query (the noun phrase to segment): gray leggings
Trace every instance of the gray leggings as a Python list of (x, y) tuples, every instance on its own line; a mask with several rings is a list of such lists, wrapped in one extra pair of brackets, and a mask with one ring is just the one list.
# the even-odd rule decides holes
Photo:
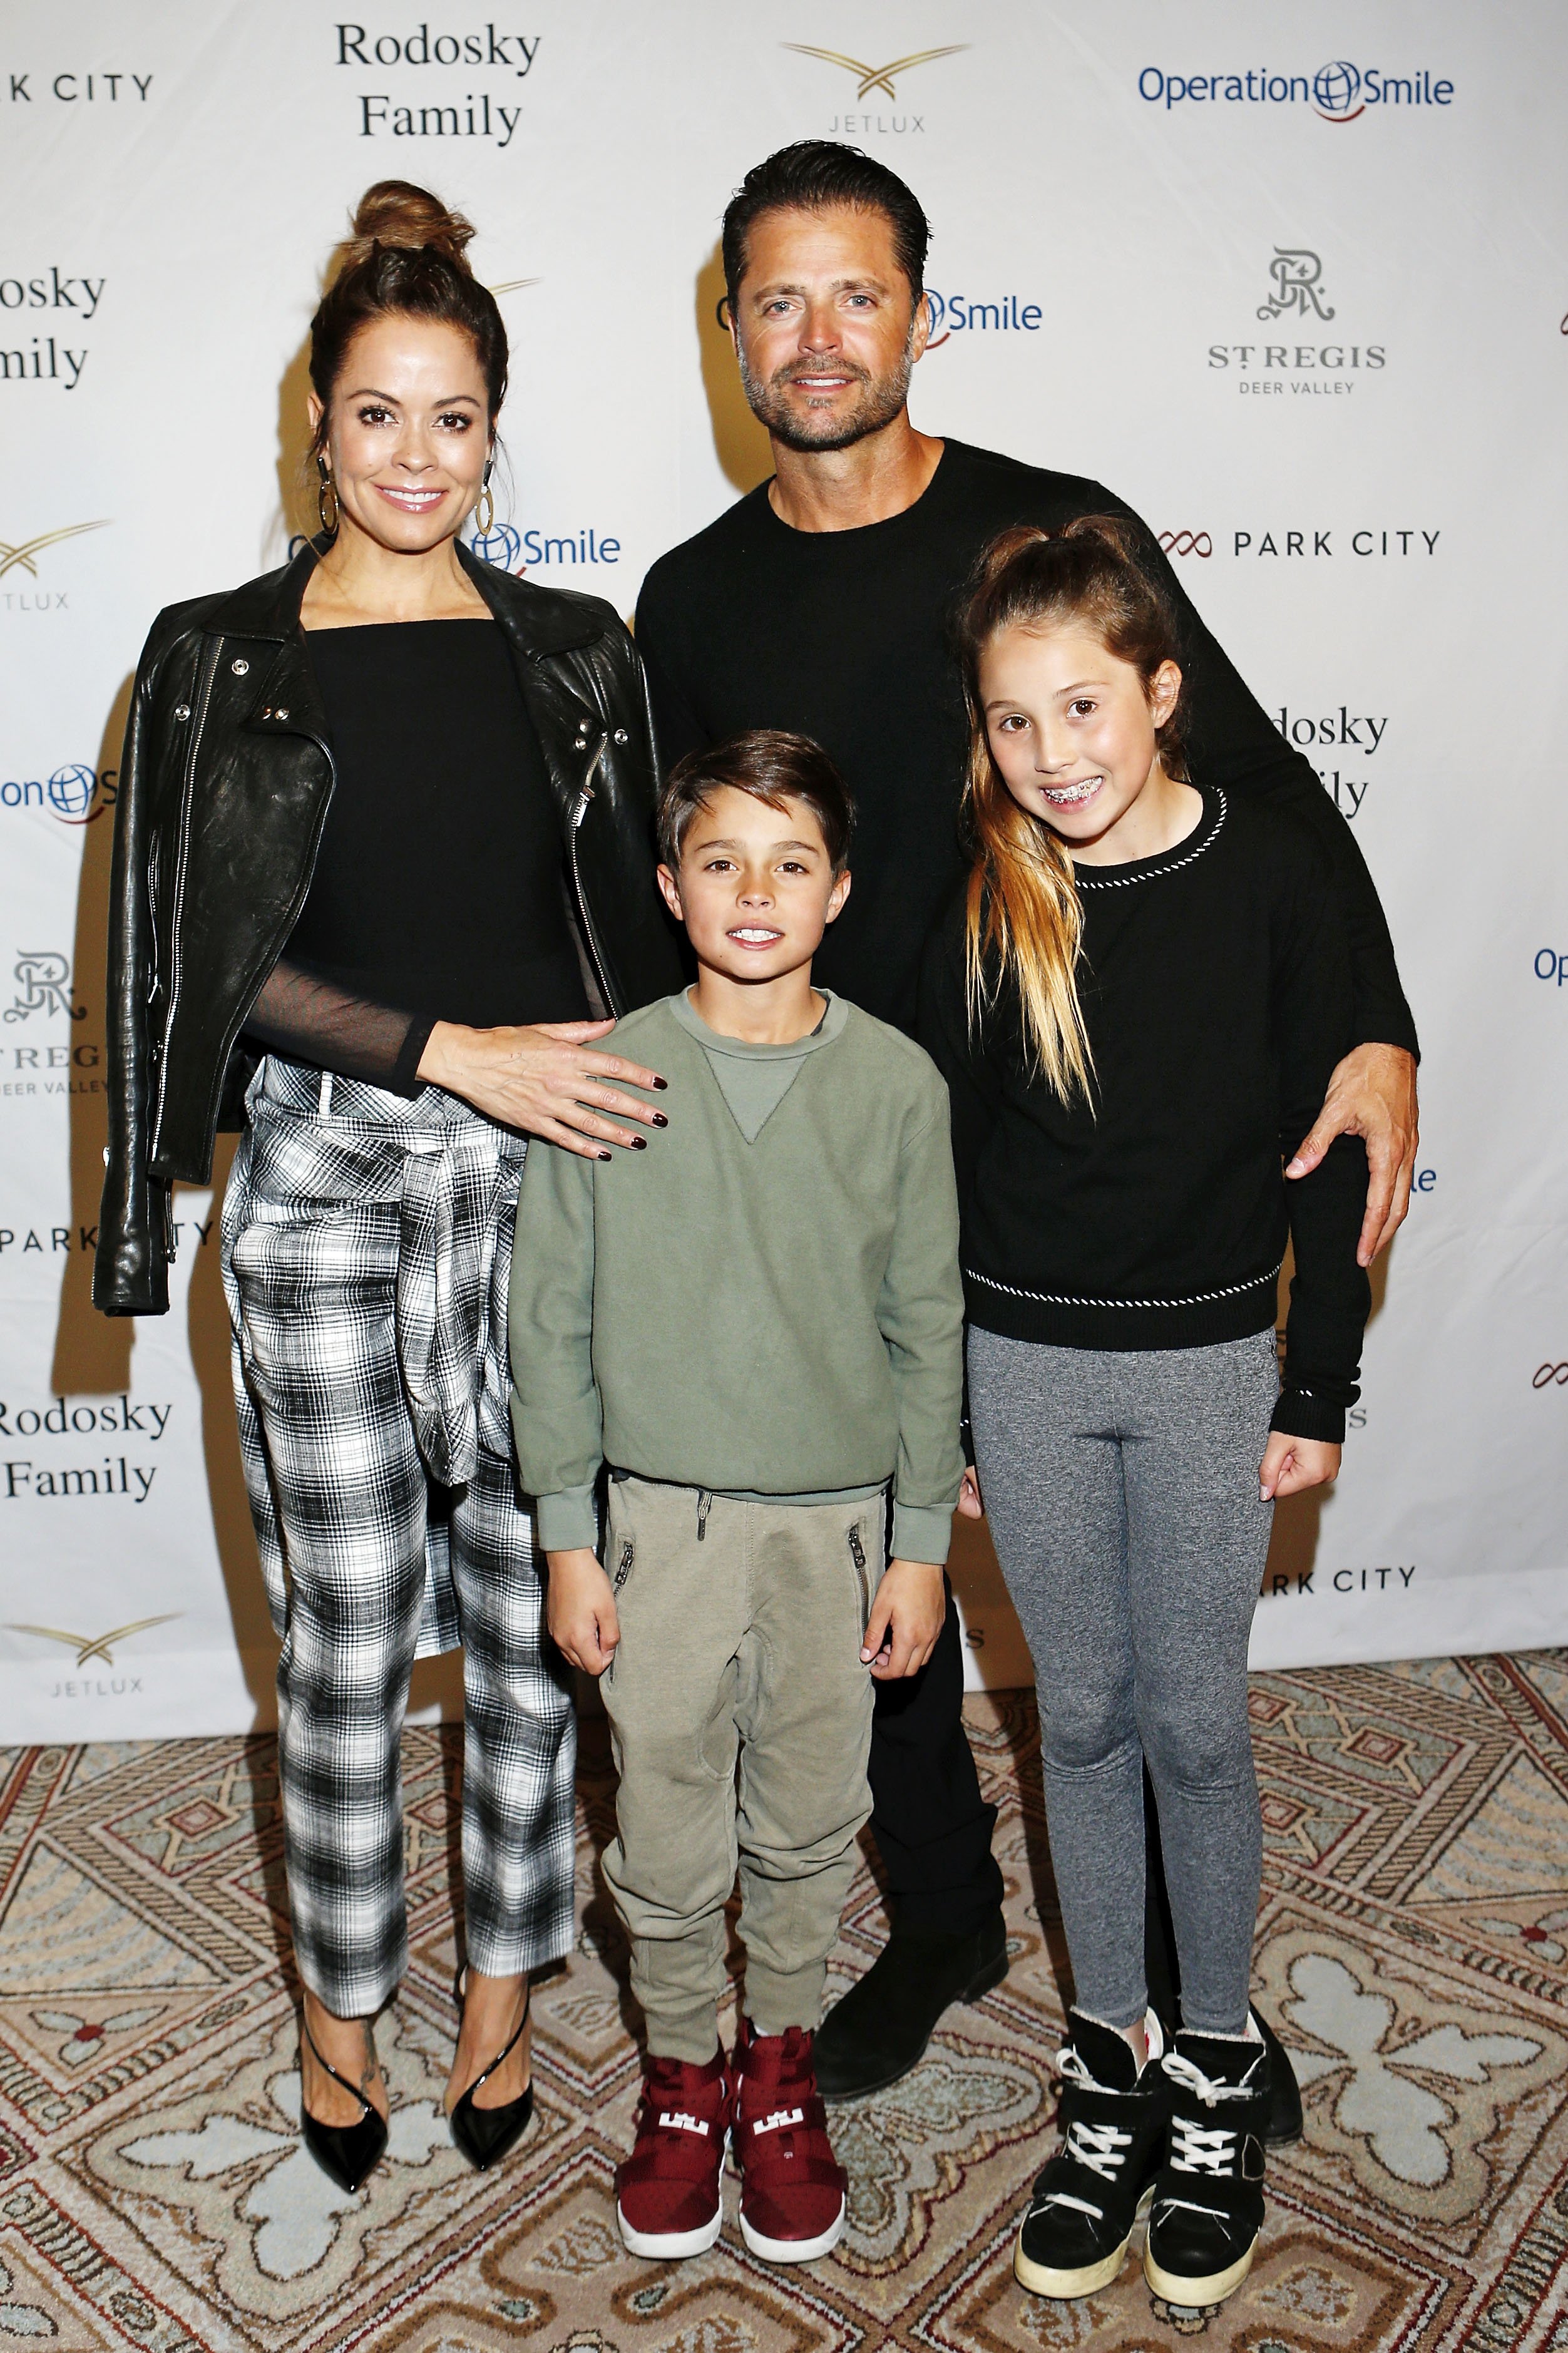
[(973, 1327), (968, 1340), (971, 1401), (979, 1479), (1000, 1562), (1036, 1664), (1050, 1848), (1080, 2010), (1113, 2027), (1131, 2026), (1145, 2010), (1143, 1767), (1146, 1759), (1157, 1801), (1180, 1968), (1183, 2023), (1193, 2031), (1235, 2035), (1246, 2028), (1261, 1859), (1261, 1825), (1247, 1719), (1247, 1643), (1266, 1557), (1273, 1507), (1258, 1501), (1258, 1471), (1279, 1386), (1273, 1333), (1210, 1346), (1142, 1353), (1088, 1351), (1023, 1343)]

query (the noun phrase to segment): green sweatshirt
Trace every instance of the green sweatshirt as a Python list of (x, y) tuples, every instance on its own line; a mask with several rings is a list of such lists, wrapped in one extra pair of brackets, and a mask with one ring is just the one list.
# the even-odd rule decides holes
[(786, 1047), (752, 1047), (710, 1031), (682, 993), (622, 1018), (613, 1045), (666, 1077), (668, 1128), (601, 1163), (540, 1142), (531, 1144), (519, 1200), (510, 1289), (512, 1412), (522, 1483), (538, 1499), (540, 1543), (549, 1551), (594, 1544), (593, 1488), (602, 1460), (638, 1475), (742, 1497), (794, 1502), (894, 1486), (893, 1556), (944, 1562), (959, 1482), (963, 1307), (946, 1087), (927, 1055), (904, 1036), (836, 997), (815, 1034)]

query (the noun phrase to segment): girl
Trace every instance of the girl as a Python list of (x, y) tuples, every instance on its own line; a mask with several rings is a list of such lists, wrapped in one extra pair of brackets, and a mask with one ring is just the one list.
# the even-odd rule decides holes
[[(949, 1080), (963, 1219), (974, 1454), (999, 1556), (1037, 1664), (1050, 1843), (1076, 1984), (1062, 2064), (1061, 2148), (1039, 2177), (1015, 2251), (1016, 2276), (1041, 2295), (1087, 2295), (1119, 2274), (1142, 2200), (1152, 2189), (1144, 2273), (1156, 2293), (1182, 2306), (1218, 2303), (1246, 2277), (1261, 2222), (1266, 2068), (1247, 1996), (1262, 1837), (1247, 1714), (1247, 1646), (1276, 1499), (1335, 1477), (1370, 1296), (1355, 1254), (1367, 1180), (1363, 1146), (1342, 1139), (1317, 1172), (1287, 1187), (1281, 1169), (1352, 1038), (1350, 950), (1326, 860), (1299, 818), (1188, 778), (1182, 756), (1184, 686), (1173, 616), (1120, 521), (1089, 517), (1055, 534), (1024, 526), (1001, 534), (983, 555), (959, 629), (972, 734), (965, 806), (974, 851), (967, 894), (928, 957), (924, 1038)], [(1182, 2027), (1166, 2052), (1143, 1979), (1144, 1763), (1157, 1797), (1182, 1981)], [(1296, 1255), (1282, 1386), (1274, 1337), (1277, 1277), (1289, 1238)]]

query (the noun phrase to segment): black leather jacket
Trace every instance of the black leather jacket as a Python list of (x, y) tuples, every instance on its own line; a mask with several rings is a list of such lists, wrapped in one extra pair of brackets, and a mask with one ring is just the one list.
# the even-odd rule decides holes
[[(209, 1182), (217, 1126), (238, 1127), (254, 1059), (236, 1041), (299, 916), (309, 887), (334, 778), (326, 720), (304, 646), (300, 607), (319, 549), (311, 544), (284, 567), (231, 592), (168, 607), (155, 621), (140, 663), (119, 777), (109, 948), (109, 1142), (93, 1289), (96, 1306), (113, 1316), (167, 1312), (172, 1181)], [(620, 618), (600, 599), (531, 585), (479, 562), (459, 546), (459, 559), (507, 635), (558, 809), (578, 929), (608, 1008), (624, 1013), (679, 986), (678, 950), (654, 889), (650, 818), (658, 773), (651, 720), (639, 658)]]

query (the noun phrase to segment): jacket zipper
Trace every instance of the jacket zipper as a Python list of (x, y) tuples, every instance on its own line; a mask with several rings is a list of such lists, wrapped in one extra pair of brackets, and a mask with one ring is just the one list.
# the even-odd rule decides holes
[(604, 756), (608, 736), (603, 733), (570, 814), (569, 860), (575, 904), (605, 1008), (612, 1013), (616, 1009), (581, 876), (578, 856), (578, 834), (594, 795), (594, 779)]
[(166, 1049), (175, 1016), (180, 987), (180, 927), (188, 854), (195, 770), (200, 741), (209, 706), (223, 640), (216, 638), (205, 656), (198, 688), (198, 702), (187, 752), (182, 787), (182, 804), (171, 907), (171, 948), (169, 989), (163, 1039), (156, 1047), (160, 1067), (157, 1106), (149, 1149), (149, 1165), (156, 1159), (166, 1098), (168, 1062)]

